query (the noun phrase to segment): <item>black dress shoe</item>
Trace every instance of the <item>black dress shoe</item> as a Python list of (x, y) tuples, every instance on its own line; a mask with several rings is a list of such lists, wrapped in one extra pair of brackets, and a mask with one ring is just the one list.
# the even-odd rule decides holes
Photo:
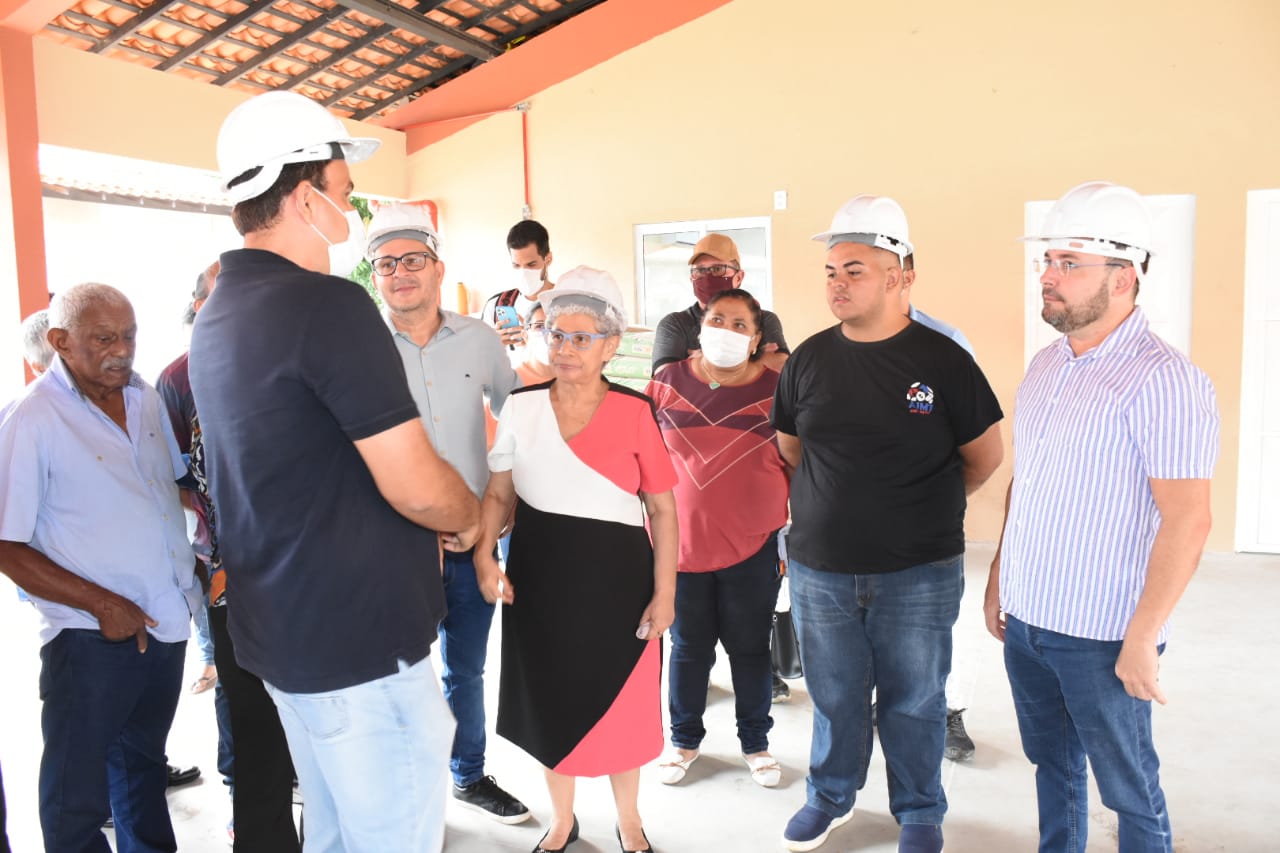
[(188, 784), (194, 781), (200, 777), (201, 772), (198, 766), (193, 766), (186, 769), (182, 769), (172, 765), (168, 765), (167, 787), (176, 787)]
[(638, 850), (630, 851), (626, 848), (622, 841), (619, 826), (615, 825), (615, 833), (621, 849), (625, 853), (653, 853), (653, 849), (642, 828), (642, 836), (645, 841), (645, 847)]
[(544, 842), (549, 834), (549, 830), (544, 835), (537, 846), (533, 849), (532, 853), (562, 853), (569, 845), (577, 840), (579, 836), (579, 824), (575, 814), (573, 824), (564, 845), (559, 848), (550, 848), (544, 847), (542, 842)]

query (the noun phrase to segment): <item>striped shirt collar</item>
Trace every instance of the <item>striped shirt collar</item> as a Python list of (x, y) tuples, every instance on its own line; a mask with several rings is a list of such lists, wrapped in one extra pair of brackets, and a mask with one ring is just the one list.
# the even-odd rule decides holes
[(1059, 352), (1068, 360), (1078, 360), (1085, 361), (1103, 357), (1112, 353), (1135, 351), (1145, 336), (1149, 328), (1149, 323), (1140, 306), (1135, 305), (1131, 313), (1096, 346), (1078, 356), (1073, 353), (1068, 335), (1061, 336), (1056, 343)]

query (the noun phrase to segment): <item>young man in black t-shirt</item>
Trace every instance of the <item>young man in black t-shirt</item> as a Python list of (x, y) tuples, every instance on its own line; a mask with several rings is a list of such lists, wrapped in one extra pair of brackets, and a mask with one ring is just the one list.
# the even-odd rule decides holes
[(941, 826), (947, 805), (940, 781), (946, 718), (944, 684), (950, 668), (951, 636), (963, 589), (964, 515), (967, 496), (988, 478), (1002, 459), (999, 403), (973, 358), (952, 340), (909, 319), (900, 310), (901, 258), (911, 252), (904, 213), (893, 199), (858, 196), (838, 212), (831, 230), (814, 237), (827, 243), (827, 299), (839, 324), (806, 340), (786, 363), (777, 389), (772, 418), (783, 456), (795, 469), (791, 497), (793, 523), (788, 545), (793, 617), (814, 709), (814, 727), (806, 805), (790, 820), (783, 837), (790, 850), (812, 850), (850, 816), (856, 794), (865, 782), (872, 744), (871, 694), (877, 690), (879, 732), (887, 766), (891, 812), (902, 826), (899, 851), (938, 853), (942, 847)]
[(426, 435), (391, 336), (364, 288), (344, 277), (364, 253), (364, 227), (348, 198), (354, 189), (347, 163), (371, 155), (378, 141), (349, 137), (341, 122), (313, 101), (295, 93), (272, 92), (247, 100), (229, 115), (218, 136), (218, 159), (245, 248), (223, 254), (221, 276), (192, 334), (190, 376), (202, 427), (210, 489), (218, 514), (221, 553), (230, 570), (228, 625), (241, 666), (260, 677), (277, 705), (306, 803), (307, 845), (323, 849), (440, 851), (450, 784), (446, 769), (455, 726), (427, 657), (445, 606), (438, 549), (466, 550), (477, 536), (478, 502), (458, 473), (437, 455)]

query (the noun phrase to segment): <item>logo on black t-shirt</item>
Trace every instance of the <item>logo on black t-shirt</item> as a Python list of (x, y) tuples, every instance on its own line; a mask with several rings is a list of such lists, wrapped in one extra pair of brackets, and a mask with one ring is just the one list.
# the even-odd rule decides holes
[(934, 401), (934, 392), (929, 386), (921, 382), (915, 382), (909, 388), (906, 395), (909, 413), (927, 415), (932, 413)]

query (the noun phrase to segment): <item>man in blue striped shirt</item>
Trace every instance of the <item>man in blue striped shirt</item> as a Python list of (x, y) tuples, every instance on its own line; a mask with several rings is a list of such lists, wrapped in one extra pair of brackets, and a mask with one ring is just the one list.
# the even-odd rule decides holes
[(1131, 189), (1097, 181), (1074, 188), (1054, 205), (1036, 239), (1046, 245), (1040, 269), (1044, 319), (1065, 336), (1034, 356), (1016, 396), (1014, 432), (1015, 465), (1001, 546), (992, 564), (984, 607), (988, 629), (1003, 643), (1024, 750), (1036, 768), (1042, 852), (1084, 853), (1088, 821), (1086, 755), (1104, 804), (1118, 813), (1119, 851), (1172, 851), (1172, 835), (1151, 732), (1151, 700), (1167, 701), (1158, 683), (1158, 659), (1168, 635), (1167, 620), (1197, 567), (1210, 525), (1210, 480), (1217, 454), (1218, 420), (1214, 391), (1209, 379), (1182, 354), (1153, 334), (1135, 299), (1152, 252), (1151, 219), (1143, 200)]

